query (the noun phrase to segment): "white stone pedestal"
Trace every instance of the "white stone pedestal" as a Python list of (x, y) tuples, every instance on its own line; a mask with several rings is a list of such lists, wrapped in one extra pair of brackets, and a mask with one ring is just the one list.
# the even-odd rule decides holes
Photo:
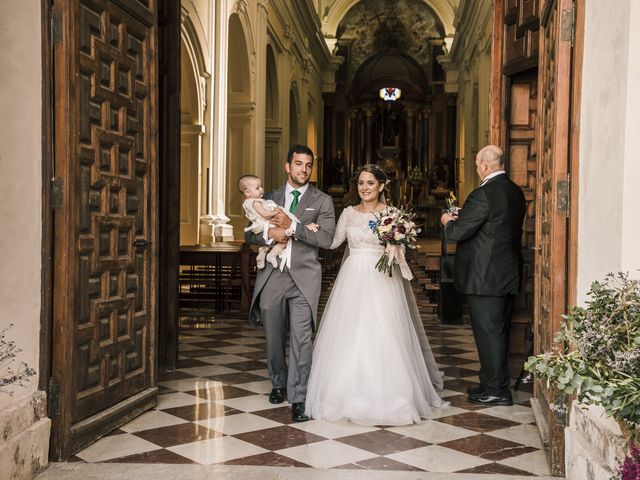
[(565, 456), (566, 476), (567, 480), (608, 480), (617, 474), (619, 464), (625, 458), (625, 439), (617, 423), (610, 417), (606, 417), (602, 408), (598, 407), (585, 407), (573, 401), (570, 416), (570, 425), (565, 430)]
[(44, 392), (37, 390), (34, 394), (21, 398), (16, 398), (9, 408), (0, 412), (0, 426), (2, 426), (2, 432), (0, 436), (0, 478), (16, 480), (30, 480), (47, 467), (48, 459), (49, 439), (51, 423), (50, 419), (46, 417), (46, 397)]

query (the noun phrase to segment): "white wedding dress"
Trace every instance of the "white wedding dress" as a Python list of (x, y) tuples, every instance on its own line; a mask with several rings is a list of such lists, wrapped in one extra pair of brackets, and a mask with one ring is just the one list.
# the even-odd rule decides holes
[(438, 397), (435, 387), (442, 389), (442, 377), (427, 341), (409, 284), (396, 268), (392, 277), (376, 270), (375, 265), (384, 250), (369, 226), (376, 217), (371, 213), (361, 213), (348, 206), (343, 212), (338, 222), (332, 248), (338, 247), (346, 238), (348, 242), (348, 254), (341, 267), (325, 309), (314, 345), (313, 359), (306, 400), (306, 411), (312, 418), (332, 421), (347, 420), (364, 425), (403, 425), (420, 422), (421, 418), (429, 418), (433, 408), (448, 405)]

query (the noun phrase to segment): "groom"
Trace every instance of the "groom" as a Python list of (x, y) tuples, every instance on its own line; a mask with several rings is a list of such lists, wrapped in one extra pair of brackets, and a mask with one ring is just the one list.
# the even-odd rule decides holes
[(522, 261), (521, 242), (523, 221), (526, 209), (525, 197), (521, 189), (508, 178), (504, 169), (503, 151), (499, 146), (489, 145), (479, 151), (476, 157), (476, 169), (481, 181), (480, 186), (469, 194), (458, 218), (446, 212), (441, 218), (446, 241), (457, 242), (454, 269), (454, 287), (460, 292), (466, 294), (472, 325), (480, 362), (480, 388), (469, 391), (469, 402), (485, 405), (513, 405), (509, 385), (510, 381), (507, 357), (508, 335), (514, 297), (520, 290), (522, 279)]
[[(294, 214), (299, 222), (293, 222), (283, 213), (278, 214), (270, 221), (276, 227), (268, 229), (270, 242), (281, 242), (289, 238), (291, 242), (291, 268), (273, 268), (268, 262), (264, 269), (258, 270), (254, 289), (249, 321), (255, 326), (262, 326), (265, 330), (268, 372), (273, 386), (269, 399), (272, 404), (283, 403), (286, 393), (288, 401), (292, 404), (292, 420), (301, 422), (309, 419), (305, 412), (306, 393), (312, 358), (312, 331), (314, 330), (321, 287), (321, 266), (318, 260), (318, 248), (327, 248), (331, 245), (335, 228), (335, 217), (332, 199), (309, 183), (313, 165), (313, 152), (307, 146), (295, 145), (289, 152), (284, 166), (287, 178), (285, 185), (265, 196)], [(255, 244), (265, 244), (262, 235), (245, 232), (245, 241)], [(290, 334), (289, 362), (288, 369), (285, 359), (286, 335), (288, 330)], [(317, 232), (310, 231), (304, 225), (314, 222), (320, 226)]]

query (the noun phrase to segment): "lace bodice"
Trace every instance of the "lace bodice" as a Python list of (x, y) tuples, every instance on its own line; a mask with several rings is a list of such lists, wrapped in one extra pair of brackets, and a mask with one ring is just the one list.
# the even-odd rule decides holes
[(337, 224), (333, 242), (330, 248), (334, 249), (340, 246), (347, 238), (349, 249), (352, 251), (359, 249), (365, 249), (369, 250), (374, 249), (382, 252), (383, 248), (379, 243), (377, 236), (373, 233), (369, 221), (373, 222), (377, 220), (374, 214), (369, 212), (362, 214), (350, 206), (344, 209)]

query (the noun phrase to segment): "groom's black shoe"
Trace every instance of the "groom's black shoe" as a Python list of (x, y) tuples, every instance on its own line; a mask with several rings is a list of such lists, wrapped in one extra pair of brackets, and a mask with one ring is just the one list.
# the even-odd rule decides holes
[(304, 402), (292, 403), (292, 417), (293, 421), (297, 422), (301, 422), (308, 421), (309, 417), (305, 413), (305, 405)]
[(482, 394), (484, 395), (472, 397), (470, 394), (469, 398), (469, 402), (480, 405), (493, 406), (512, 406), (513, 402), (512, 398), (510, 394), (504, 395), (495, 396), (487, 394)]
[(283, 388), (276, 387), (274, 388), (273, 388), (269, 396), (269, 402), (273, 404), (279, 404), (284, 402), (285, 389)]

